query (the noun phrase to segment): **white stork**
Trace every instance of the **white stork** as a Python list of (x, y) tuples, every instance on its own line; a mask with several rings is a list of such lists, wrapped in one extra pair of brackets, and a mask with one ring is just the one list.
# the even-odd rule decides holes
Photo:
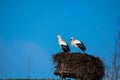
[(64, 52), (70, 52), (70, 49), (68, 45), (65, 41), (62, 40), (61, 35), (57, 35), (58, 41), (60, 47), (63, 51)]
[(84, 42), (82, 42), (78, 40), (75, 40), (72, 36), (71, 38), (71, 45), (81, 49), (83, 52), (87, 49), (86, 48), (83, 43)]

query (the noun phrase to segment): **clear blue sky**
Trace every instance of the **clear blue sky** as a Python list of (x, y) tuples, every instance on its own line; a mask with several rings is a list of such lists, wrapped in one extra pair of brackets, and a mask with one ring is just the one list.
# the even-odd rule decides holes
[(52, 59), (52, 55), (57, 52), (60, 52), (61, 50), (58, 45), (56, 34), (61, 34), (64, 40), (67, 41), (70, 47), (71, 51), (76, 51), (76, 49), (75, 48), (70, 46), (70, 37), (73, 36), (78, 39), (82, 41), (83, 41), (87, 48), (86, 52), (92, 55), (97, 56), (104, 60), (105, 61), (109, 60), (112, 54), (108, 53), (106, 47), (109, 43), (110, 50), (113, 51), (114, 43), (114, 37), (113, 37), (116, 33), (117, 20), (116, 19), (118, 15), (120, 18), (120, 1), (118, 0), (0, 0), (0, 78), (9, 78), (7, 77), (14, 78), (24, 78), (28, 76), (28, 65), (30, 62), (30, 77), (33, 78), (57, 78), (53, 74), (54, 71)]

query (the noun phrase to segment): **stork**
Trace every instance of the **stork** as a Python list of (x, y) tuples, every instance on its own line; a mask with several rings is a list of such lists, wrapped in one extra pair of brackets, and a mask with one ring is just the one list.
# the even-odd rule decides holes
[(70, 52), (70, 49), (67, 43), (62, 39), (61, 35), (57, 35), (58, 41), (60, 47), (63, 51), (64, 52)]
[(82, 41), (76, 40), (75, 41), (74, 37), (71, 37), (71, 45), (81, 49), (83, 52), (87, 49), (86, 48)]

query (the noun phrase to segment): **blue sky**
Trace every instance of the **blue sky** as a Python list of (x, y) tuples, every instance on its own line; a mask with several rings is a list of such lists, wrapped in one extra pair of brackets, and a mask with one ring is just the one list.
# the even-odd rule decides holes
[(60, 52), (61, 50), (58, 45), (57, 38), (57, 34), (61, 34), (62, 38), (66, 41), (67, 41), (69, 45), (72, 52), (76, 51), (76, 49), (75, 48), (70, 46), (70, 37), (73, 36), (77, 39), (83, 41), (87, 48), (87, 53), (96, 56), (100, 57), (104, 62), (106, 62), (110, 60), (112, 54), (108, 52), (107, 47), (108, 45), (112, 52), (113, 51), (114, 45), (114, 36), (116, 33), (116, 26), (118, 27), (117, 21), (116, 18), (120, 16), (120, 1), (118, 0), (0, 0), (0, 78), (9, 78), (7, 77), (16, 78), (24, 78), (28, 76), (28, 65), (30, 62), (30, 77), (33, 78), (57, 78), (53, 74), (54, 71), (52, 59), (52, 55), (57, 52)]

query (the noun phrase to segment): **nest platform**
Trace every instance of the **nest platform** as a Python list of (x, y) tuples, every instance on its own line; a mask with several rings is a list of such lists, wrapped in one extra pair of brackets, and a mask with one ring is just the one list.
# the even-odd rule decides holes
[(104, 66), (102, 60), (99, 59), (101, 58), (95, 57), (86, 53), (82, 54), (84, 53), (75, 52), (71, 53), (63, 52), (59, 52), (61, 53), (57, 53), (53, 55), (53, 58), (52, 56), (55, 65), (55, 69), (54, 74), (57, 75), (61, 76), (62, 75), (63, 77), (76, 78), (82, 80), (101, 80), (103, 78), (104, 74)]

